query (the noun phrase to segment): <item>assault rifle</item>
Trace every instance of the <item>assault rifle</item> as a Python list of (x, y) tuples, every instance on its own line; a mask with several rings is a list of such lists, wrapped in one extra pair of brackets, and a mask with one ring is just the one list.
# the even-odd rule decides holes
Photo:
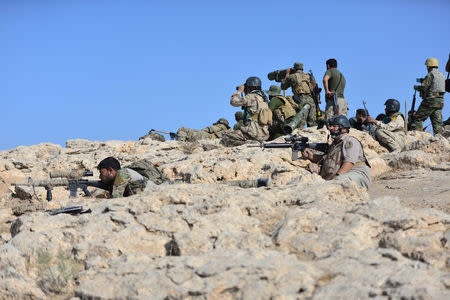
[(285, 143), (260, 143), (260, 145), (249, 145), (248, 147), (274, 148), (292, 148), (292, 161), (298, 160), (298, 151), (303, 152), (307, 148), (315, 150), (326, 153), (329, 147), (328, 143), (308, 143), (309, 138), (305, 137), (299, 137), (296, 135), (292, 135), (285, 139)]
[(68, 214), (74, 215), (79, 214), (88, 213), (92, 212), (91, 209), (88, 209), (83, 211), (83, 207), (81, 206), (73, 206), (71, 207), (65, 207), (54, 209), (47, 210), (44, 212), (46, 212), (50, 215), (55, 215), (63, 213)]
[(415, 90), (413, 97), (411, 109), (408, 113), (408, 117), (409, 121), (407, 125), (407, 129), (408, 131), (411, 130), (411, 125), (414, 121), (415, 108), (416, 100), (416, 94), (417, 90)]
[(46, 190), (46, 200), (51, 201), (52, 199), (52, 191), (53, 187), (62, 186), (68, 186), (70, 191), (70, 198), (76, 198), (77, 194), (77, 190), (80, 189), (84, 192), (86, 196), (91, 197), (92, 195), (87, 188), (89, 186), (100, 188), (105, 190), (109, 190), (109, 186), (106, 185), (100, 181), (91, 181), (81, 178), (87, 176), (93, 176), (93, 171), (88, 171), (80, 173), (78, 172), (74, 172), (54, 171), (49, 174), (50, 179), (36, 180), (29, 177), (25, 182), (15, 183), (11, 184), (14, 186), (28, 186), (33, 187), (33, 192), (36, 187), (44, 187)]
[(316, 110), (316, 118), (318, 119), (322, 118), (322, 115), (319, 104), (321, 103), (320, 100), (320, 94), (322, 90), (323, 89), (319, 88), (314, 76), (312, 70), (309, 70), (310, 77), (311, 79), (311, 83), (315, 82), (314, 83), (314, 86), (312, 90), (312, 98), (313, 98)]

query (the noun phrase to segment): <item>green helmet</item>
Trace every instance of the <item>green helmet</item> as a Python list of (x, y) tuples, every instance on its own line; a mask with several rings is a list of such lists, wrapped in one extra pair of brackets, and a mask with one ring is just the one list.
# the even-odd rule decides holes
[(235, 114), (235, 119), (238, 123), (240, 120), (244, 120), (244, 112), (242, 111), (237, 111)]
[(262, 84), (260, 79), (257, 77), (253, 77), (255, 76), (247, 78), (246, 82), (244, 83), (249, 87), (257, 87), (261, 88)]
[(225, 118), (221, 118), (215, 123), (214, 124), (214, 125), (221, 124), (227, 126), (225, 127), (229, 127), (229, 123)]
[(392, 112), (394, 113), (399, 112), (400, 108), (400, 102), (398, 100), (394, 99), (389, 99), (385, 102), (384, 106), (385, 104), (387, 111)]
[(294, 66), (294, 69), (299, 70), (303, 70), (303, 63), (297, 62), (295, 62), (293, 66)]

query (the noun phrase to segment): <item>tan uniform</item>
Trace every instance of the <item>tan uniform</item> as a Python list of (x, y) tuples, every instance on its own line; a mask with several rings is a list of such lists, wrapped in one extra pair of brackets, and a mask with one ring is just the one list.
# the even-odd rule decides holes
[(226, 146), (235, 146), (244, 144), (248, 140), (266, 141), (269, 137), (269, 126), (260, 124), (258, 117), (259, 112), (263, 109), (269, 109), (268, 105), (261, 96), (255, 93), (250, 93), (242, 97), (236, 92), (231, 97), (230, 104), (236, 107), (245, 106), (249, 115), (247, 125), (242, 126), (237, 130), (225, 133), (221, 141)]
[[(333, 142), (327, 152), (319, 163), (321, 166), (320, 174), (324, 179), (329, 180), (333, 179), (340, 180), (349, 179), (356, 182), (359, 185), (368, 189), (371, 185), (370, 166), (364, 152), (362, 145), (355, 137), (345, 134), (339, 139)], [(353, 164), (352, 170), (336, 177), (336, 174), (345, 162), (349, 162)]]
[(401, 113), (395, 113), (390, 117), (386, 117), (384, 122), (378, 121), (374, 124), (377, 125), (376, 138), (381, 145), (385, 147), (390, 151), (401, 150), (405, 146), (406, 136), (404, 125), (404, 119)]
[(111, 196), (111, 198), (125, 197), (133, 195), (142, 192), (145, 188), (149, 180), (137, 172), (129, 168), (123, 168), (118, 170), (114, 181)]

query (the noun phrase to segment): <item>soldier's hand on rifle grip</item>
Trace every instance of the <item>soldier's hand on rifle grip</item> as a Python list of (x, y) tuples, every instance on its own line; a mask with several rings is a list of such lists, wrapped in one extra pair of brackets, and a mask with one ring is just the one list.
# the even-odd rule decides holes
[(302, 157), (310, 160), (313, 160), (313, 156), (314, 156), (313, 152), (309, 149), (304, 149), (306, 150), (302, 152)]
[(326, 95), (331, 97), (332, 96), (334, 95), (334, 92), (328, 91), (326, 91)]

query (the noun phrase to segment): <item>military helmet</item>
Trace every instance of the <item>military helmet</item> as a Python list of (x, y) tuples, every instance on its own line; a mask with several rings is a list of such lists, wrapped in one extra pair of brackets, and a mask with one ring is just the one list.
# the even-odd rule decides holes
[(271, 85), (269, 89), (269, 90), (264, 91), (269, 95), (272, 96), (280, 95), (281, 93), (281, 88), (277, 85)]
[(229, 127), (229, 123), (225, 118), (221, 118), (215, 123), (214, 124), (214, 125), (219, 124), (226, 125), (224, 126)]
[(237, 111), (235, 114), (235, 119), (236, 121), (243, 120), (244, 120), (244, 112), (242, 111)]
[(296, 62), (294, 64), (293, 63), (294, 69), (299, 70), (303, 70), (303, 63), (297, 62)]
[(436, 58), (432, 57), (431, 58), (427, 58), (426, 62), (425, 63), (426, 66), (429, 67), (438, 67), (438, 60)]
[(329, 120), (329, 124), (330, 126), (335, 125), (339, 125), (339, 127), (340, 129), (345, 128), (350, 129), (351, 127), (349, 120), (343, 115), (339, 115), (334, 117)]
[(246, 82), (244, 83), (249, 87), (261, 87), (262, 84), (260, 79), (257, 77), (253, 77), (255, 76), (247, 78)]
[(400, 110), (400, 102), (398, 100), (394, 99), (389, 99), (385, 102), (384, 106), (385, 104), (387, 111), (396, 113), (397, 112)]

